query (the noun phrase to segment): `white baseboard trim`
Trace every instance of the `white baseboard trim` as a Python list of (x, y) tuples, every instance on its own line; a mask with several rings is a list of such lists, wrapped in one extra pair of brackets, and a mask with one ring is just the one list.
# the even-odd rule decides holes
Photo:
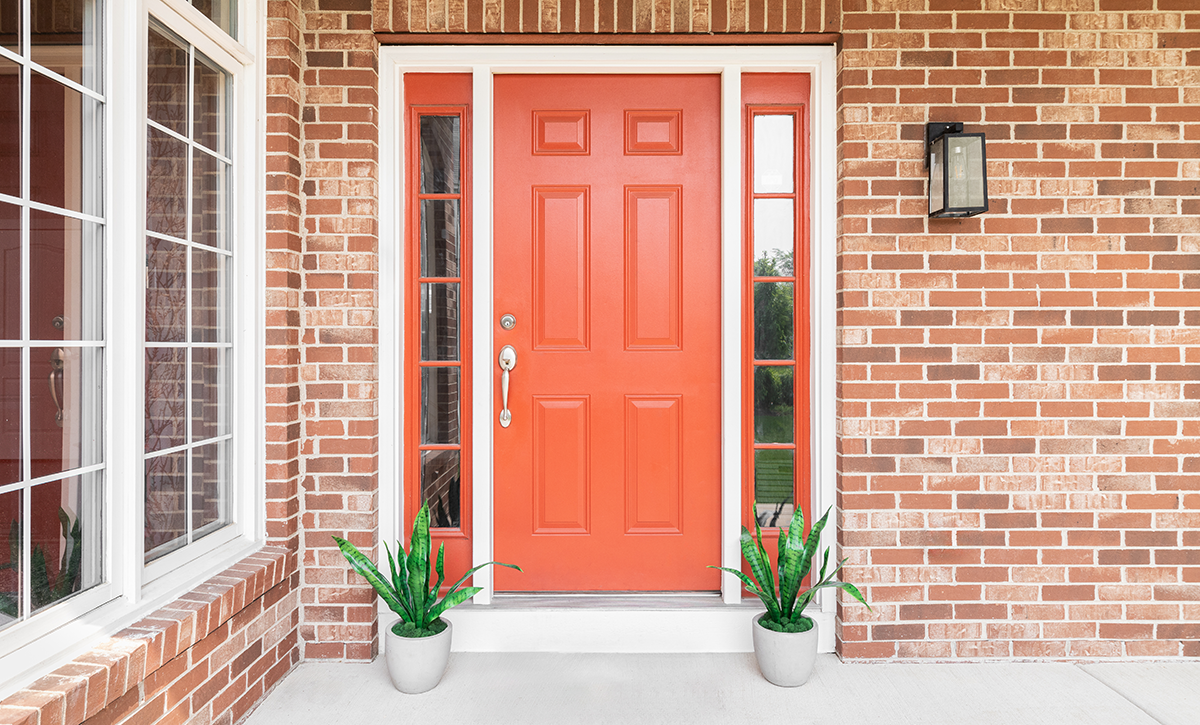
[[(468, 605), (456, 608), (444, 615), (454, 625), (453, 652), (685, 653), (736, 653), (753, 651), (749, 620), (763, 610), (750, 606), (723, 606), (683, 609), (605, 609), (601, 610), (540, 608), (520, 609)], [(816, 611), (811, 614), (817, 622), (819, 637), (818, 652), (834, 652), (834, 613)]]

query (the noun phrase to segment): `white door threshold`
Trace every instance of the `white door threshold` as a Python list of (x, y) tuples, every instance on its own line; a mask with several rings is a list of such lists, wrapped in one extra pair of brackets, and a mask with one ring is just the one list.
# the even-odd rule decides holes
[[(717, 595), (496, 595), (491, 605), (464, 604), (442, 615), (454, 624), (453, 652), (680, 653), (736, 653), (753, 651), (750, 620), (764, 609), (758, 601), (748, 599), (737, 605), (725, 605)], [(819, 652), (834, 652), (834, 613), (813, 611), (819, 630)]]

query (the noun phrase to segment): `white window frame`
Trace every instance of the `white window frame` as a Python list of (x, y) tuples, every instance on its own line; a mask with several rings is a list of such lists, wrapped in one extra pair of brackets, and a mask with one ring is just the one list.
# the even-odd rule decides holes
[[(103, 11), (104, 143), (105, 278), (104, 282), (105, 376), (105, 489), (103, 521), (103, 583), (0, 633), (0, 697), (7, 696), (33, 678), (67, 662), (113, 634), (260, 548), (265, 540), (265, 365), (265, 45), (267, 0), (239, 0), (237, 28), (242, 42), (236, 42), (185, 0), (105, 0)], [(229, 397), (235, 434), (229, 444), (228, 526), (145, 565), (144, 560), (144, 323), (147, 101), (146, 94), (147, 35), (151, 16), (232, 74), (230, 153), (234, 163), (230, 181), (234, 267), (227, 279), (231, 289), (232, 386)]]
[[(493, 410), (496, 399), (493, 336), (496, 322), (492, 281), (493, 92), (495, 75), (517, 73), (705, 73), (721, 75), (721, 230), (722, 358), (721, 565), (741, 568), (739, 541), (742, 518), (742, 403), (743, 255), (742, 74), (757, 72), (811, 73), (811, 300), (812, 512), (836, 506), (835, 364), (836, 298), (836, 50), (831, 46), (387, 46), (380, 49), (380, 427), (380, 536), (387, 541), (406, 537), (400, 475), (404, 453), (400, 431), (404, 430), (401, 375), (405, 353), (402, 338), (404, 265), (404, 150), (403, 77), (405, 73), (473, 73), (472, 137), (463, 139), (472, 160), (471, 192), (473, 225), (472, 398), (476, 407), (472, 431), (473, 562), (493, 560)], [(833, 651), (836, 598), (823, 590), (818, 599), (822, 651)], [(484, 588), (473, 600), (476, 605), (490, 605), (494, 592), (492, 574), (487, 567), (474, 575), (473, 583)], [(742, 602), (741, 583), (732, 574), (722, 574), (722, 601), (733, 606)], [(836, 525), (822, 532), (822, 546), (836, 546)]]

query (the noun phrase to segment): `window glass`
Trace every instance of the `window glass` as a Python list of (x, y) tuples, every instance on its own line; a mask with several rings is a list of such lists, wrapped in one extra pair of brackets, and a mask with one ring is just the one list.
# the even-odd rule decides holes
[(237, 0), (192, 0), (192, 5), (228, 34), (233, 37), (237, 37), (236, 17), (238, 4)]
[[(30, 0), (26, 3), (0, 1), (0, 43), (21, 57), (0, 59), (0, 327), (0, 540), (0, 626), (27, 618), (102, 582), (104, 471), (104, 246), (102, 133), (105, 105), (100, 82), (98, 29), (101, 5), (93, 0)], [(24, 28), (21, 6), (31, 9), (32, 24)], [(16, 40), (27, 32), (31, 42), (27, 48)]]
[[(227, 524), (229, 442), (233, 434), (231, 413), (232, 347), (230, 324), (232, 292), (229, 282), (235, 258), (229, 232), (232, 211), (229, 190), (232, 161), (228, 156), (229, 92), (232, 76), (185, 42), (152, 23), (148, 36), (152, 65), (147, 74), (147, 209), (145, 342), (145, 552), (147, 562), (178, 549)], [(213, 3), (202, 8), (210, 16), (229, 11), (230, 4)]]

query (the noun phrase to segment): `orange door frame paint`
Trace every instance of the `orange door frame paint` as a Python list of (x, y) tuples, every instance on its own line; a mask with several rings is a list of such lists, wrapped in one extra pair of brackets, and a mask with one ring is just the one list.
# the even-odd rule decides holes
[[(743, 128), (744, 229), (743, 350), (743, 446), (744, 453), (743, 496), (743, 523), (753, 531), (755, 523), (755, 450), (789, 447), (755, 443), (755, 406), (754, 293), (753, 200), (758, 196), (795, 199), (793, 278), (773, 277), (769, 280), (794, 281), (794, 406), (794, 444), (795, 456), (793, 500), (803, 511), (806, 531), (813, 522), (811, 502), (812, 455), (811, 446), (811, 326), (810, 159), (810, 75), (794, 73), (747, 73), (742, 76)], [(796, 118), (794, 147), (795, 153), (793, 193), (763, 195), (754, 193), (753, 117), (764, 113), (792, 115)], [(768, 552), (775, 552), (780, 528), (763, 528), (764, 545)]]
[[(715, 76), (498, 76), (495, 81), (495, 315), (515, 314), (516, 328), (495, 331), (493, 359), (503, 345), (514, 345), (518, 357), (510, 385), (511, 426), (495, 423), (494, 558), (521, 564), (526, 573), (496, 570), (497, 591), (717, 590), (720, 573), (705, 566), (720, 561), (720, 345), (719, 78)], [(502, 388), (495, 367), (497, 399)]]
[[(471, 565), (472, 498), (471, 421), (473, 416), (471, 388), (472, 337), (471, 333), (472, 213), (470, 194), (471, 164), (470, 156), (472, 79), (470, 74), (407, 74), (404, 79), (406, 131), (405, 138), (405, 210), (406, 218), (404, 347), (406, 354), (404, 389), (404, 451), (408, 452), (403, 461), (404, 518), (401, 536), (406, 542), (417, 511), (421, 505), (421, 450), (459, 449), (460, 526), (456, 528), (432, 528), (434, 548), (445, 543), (445, 572), (447, 584), (457, 580)], [(459, 443), (455, 445), (423, 445), (421, 441), (421, 368), (432, 366), (421, 361), (420, 284), (424, 281), (459, 283), (459, 358), (457, 364), (432, 365), (459, 368)], [(460, 117), (460, 194), (420, 194), (420, 120), (421, 116), (456, 116)], [(460, 200), (460, 237), (458, 277), (421, 278), (420, 200), (425, 198), (456, 198)]]

